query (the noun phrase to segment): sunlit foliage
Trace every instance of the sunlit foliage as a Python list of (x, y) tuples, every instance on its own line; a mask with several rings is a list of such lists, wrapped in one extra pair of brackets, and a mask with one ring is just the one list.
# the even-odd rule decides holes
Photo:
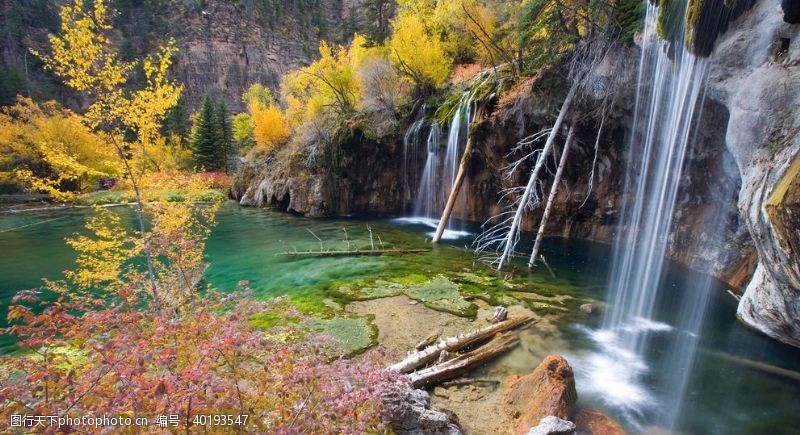
[[(89, 105), (83, 117), (84, 122), (92, 129), (100, 129), (109, 133), (111, 142), (116, 141), (118, 149), (127, 148), (120, 142), (126, 142), (124, 133), (134, 133), (135, 143), (129, 143), (134, 158), (144, 162), (147, 148), (160, 137), (160, 130), (164, 117), (168, 110), (177, 104), (182, 88), (167, 77), (172, 57), (177, 50), (171, 39), (153, 55), (146, 57), (139, 62), (123, 62), (108, 35), (112, 30), (108, 8), (103, 0), (96, 0), (88, 4), (82, 0), (75, 0), (61, 9), (61, 33), (50, 36), (51, 53), (47, 54), (36, 52), (46, 66), (68, 86), (89, 98)], [(144, 77), (144, 87), (137, 89), (128, 89), (126, 85), (132, 72), (138, 67)]]
[(55, 102), (38, 104), (29, 99), (20, 97), (15, 105), (5, 108), (0, 113), (0, 168), (8, 177), (30, 185), (37, 190), (51, 194), (54, 198), (63, 200), (72, 198), (74, 194), (92, 189), (100, 178), (119, 176), (122, 172), (118, 158), (111, 148), (104, 146), (104, 136), (91, 132), (81, 121), (80, 117), (68, 110), (60, 108)]
[[(44, 302), (36, 290), (18, 292), (9, 308), (7, 332), (17, 337), (28, 354), (1, 358), (0, 393), (4, 399), (0, 417), (6, 425), (12, 414), (72, 416), (107, 415), (150, 418), (152, 424), (157, 415), (180, 415), (177, 429), (188, 432), (198, 414), (248, 414), (247, 420), (235, 428), (254, 433), (351, 433), (382, 432), (380, 393), (402, 386), (402, 380), (367, 360), (361, 363), (331, 359), (339, 350), (328, 340), (308, 334), (302, 323), (265, 332), (249, 326), (253, 314), (275, 313), (302, 320), (298, 312), (278, 302), (267, 304), (253, 302), (245, 283), (241, 285), (244, 293), (225, 296), (212, 291), (203, 296), (194, 291), (172, 290), (161, 310), (156, 310), (137, 259), (139, 238), (127, 232), (116, 210), (100, 209), (87, 223), (88, 235), (69, 240), (79, 253), (78, 270), (67, 273), (65, 281), (46, 282), (47, 289), (57, 295), (56, 302)], [(157, 257), (159, 289), (189, 289), (186, 283), (198, 277), (203, 266), (202, 249), (211, 224), (211, 211), (162, 203), (154, 219), (150, 245)]]
[(393, 33), (388, 43), (393, 64), (418, 87), (429, 91), (442, 84), (449, 75), (452, 64), (452, 60), (445, 51), (445, 47), (438, 35), (427, 29), (424, 20), (418, 15), (401, 10), (393, 22)]
[(248, 106), (250, 117), (250, 121), (252, 128), (252, 135), (258, 150), (261, 153), (266, 153), (271, 151), (285, 142), (289, 136), (290, 132), (288, 122), (281, 109), (275, 104), (264, 105), (256, 100), (251, 100)]

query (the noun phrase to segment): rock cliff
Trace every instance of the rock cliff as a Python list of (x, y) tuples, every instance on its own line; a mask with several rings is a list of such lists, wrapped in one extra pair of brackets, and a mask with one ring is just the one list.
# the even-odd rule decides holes
[(800, 110), (800, 26), (789, 24), (797, 18), (787, 16), (797, 10), (783, 10), (778, 2), (762, 1), (732, 25), (732, 30), (721, 38), (713, 56), (707, 96), (726, 105), (729, 115), (725, 137), (727, 146), (736, 161), (742, 180), (738, 203), (741, 217), (750, 233), (758, 254), (758, 264), (739, 305), (738, 316), (743, 322), (772, 337), (789, 344), (800, 347), (800, 205), (798, 194), (800, 190), (800, 127), (798, 116)]

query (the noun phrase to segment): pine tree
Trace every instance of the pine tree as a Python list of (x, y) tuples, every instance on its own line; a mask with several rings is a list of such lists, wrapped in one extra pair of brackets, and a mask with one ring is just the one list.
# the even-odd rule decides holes
[(167, 137), (171, 135), (178, 135), (180, 146), (185, 146), (190, 133), (189, 130), (188, 120), (185, 103), (182, 97), (178, 102), (178, 104), (169, 110), (165, 116), (162, 126), (162, 134)]
[(211, 171), (219, 169), (219, 161), (217, 157), (217, 140), (214, 122), (214, 103), (210, 95), (203, 98), (199, 111), (195, 117), (192, 139), (192, 150), (194, 157), (196, 166), (200, 169)]
[(228, 160), (231, 154), (232, 134), (232, 129), (228, 109), (224, 100), (220, 99), (214, 106), (214, 113), (213, 120), (215, 132), (216, 143), (217, 169), (223, 169), (226, 173), (228, 170)]

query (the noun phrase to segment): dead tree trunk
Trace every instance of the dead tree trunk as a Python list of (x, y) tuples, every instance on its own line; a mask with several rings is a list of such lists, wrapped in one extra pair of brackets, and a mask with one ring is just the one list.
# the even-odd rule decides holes
[(502, 243), (503, 247), (503, 251), (498, 261), (497, 269), (500, 270), (504, 264), (509, 261), (514, 251), (523, 214), (529, 200), (535, 188), (539, 173), (544, 165), (545, 160), (551, 151), (557, 134), (576, 93), (577, 85), (573, 84), (563, 102), (558, 116), (550, 133), (543, 149), (537, 159), (534, 167), (522, 196), (518, 204), (509, 230)]
[(531, 320), (531, 317), (517, 317), (498, 323), (490, 325), (480, 329), (453, 337), (445, 338), (435, 344), (418, 351), (413, 351), (408, 354), (405, 359), (389, 367), (389, 369), (401, 373), (409, 373), (436, 360), (443, 351), (454, 352), (480, 342), (488, 340), (496, 334), (515, 328)]
[(575, 124), (570, 127), (564, 147), (548, 198), (539, 226), (536, 238), (528, 264), (529, 269), (534, 266), (540, 250), (541, 243), (549, 216), (552, 210), (552, 206), (557, 193), (561, 178), (563, 174), (564, 167), (574, 138), (574, 134)]
[[(438, 243), (441, 239), (448, 222), (459, 193), (464, 178), (465, 178), (467, 166), (471, 157), (474, 139), (473, 128), (471, 123), (468, 129), (466, 146), (461, 158), (458, 171), (449, 195), (448, 200), (437, 227), (432, 243)], [(482, 113), (479, 109), (475, 115), (475, 119), (479, 119)]]
[(488, 343), (478, 348), (447, 361), (410, 374), (408, 376), (411, 383), (414, 388), (426, 388), (454, 378), (467, 370), (515, 347), (519, 342), (518, 337), (508, 334), (502, 334), (495, 337)]

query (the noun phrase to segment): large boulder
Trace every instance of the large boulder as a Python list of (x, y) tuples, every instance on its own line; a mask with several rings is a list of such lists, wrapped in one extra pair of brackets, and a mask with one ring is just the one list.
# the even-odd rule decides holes
[(448, 415), (438, 410), (431, 405), (430, 396), (423, 390), (408, 388), (390, 391), (383, 396), (385, 408), (385, 415), (392, 427), (394, 433), (401, 435), (461, 435), (461, 431), (456, 424), (452, 422)]
[(576, 434), (581, 435), (625, 435), (626, 432), (621, 425), (598, 410), (594, 409), (585, 409), (579, 411), (575, 416), (574, 420), (576, 427)]
[(566, 420), (570, 415), (570, 407), (577, 401), (577, 395), (573, 370), (566, 360), (558, 355), (548, 355), (532, 373), (524, 376), (512, 376), (507, 380), (502, 399), (502, 405), (505, 413), (513, 420), (516, 433), (525, 434), (532, 427), (537, 426), (542, 419), (549, 416), (553, 416)]

